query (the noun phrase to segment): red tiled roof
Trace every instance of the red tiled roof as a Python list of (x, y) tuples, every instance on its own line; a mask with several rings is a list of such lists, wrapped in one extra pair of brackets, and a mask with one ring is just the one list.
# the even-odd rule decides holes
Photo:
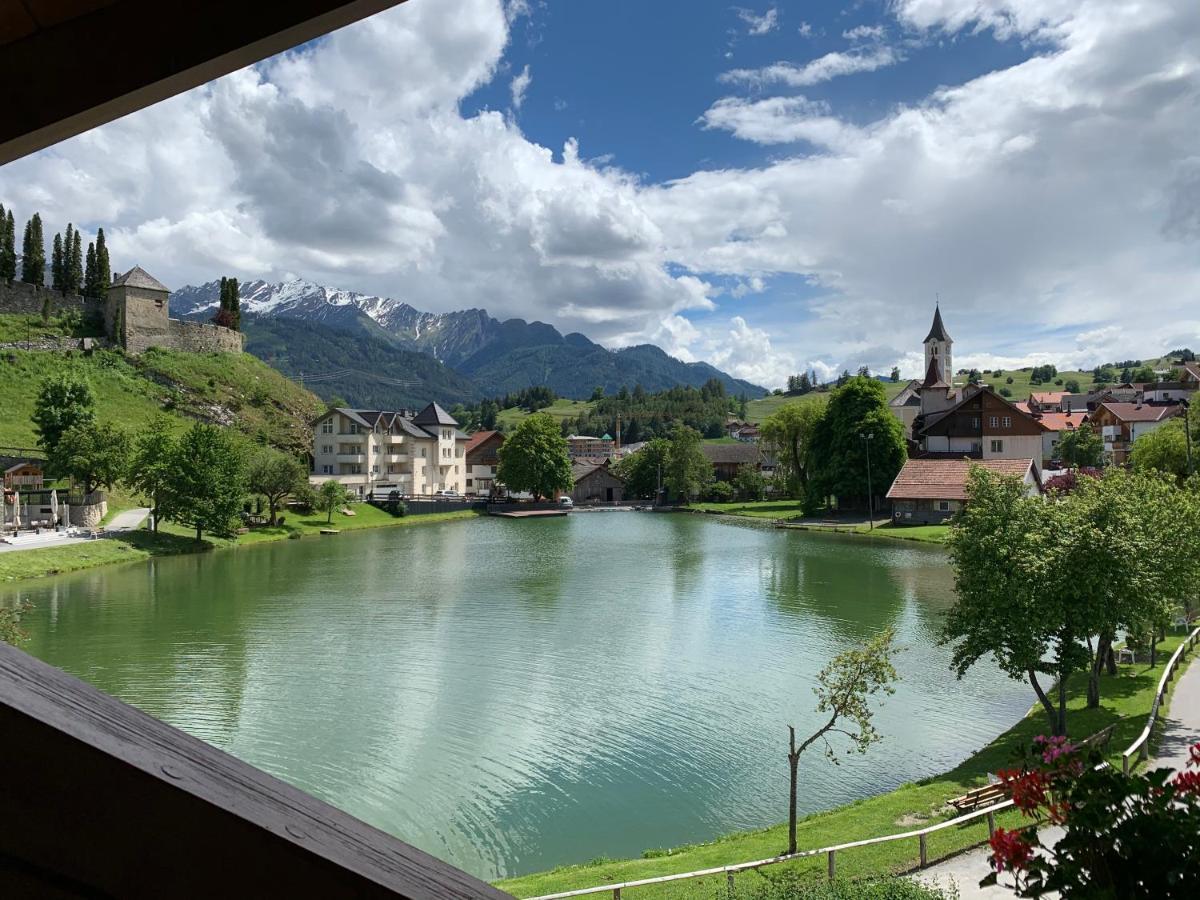
[(1124, 402), (1103, 402), (1100, 407), (1107, 409), (1119, 420), (1125, 422), (1156, 422), (1176, 415), (1181, 411), (1182, 407), (1178, 405), (1161, 405), (1139, 404)]
[(1055, 404), (1059, 403), (1064, 395), (1069, 392), (1061, 391), (1051, 392), (1031, 393), (1030, 398), (1042, 404)]
[(926, 499), (967, 500), (966, 484), (970, 470), (975, 465), (1001, 475), (1025, 476), (1033, 465), (1033, 459), (1021, 459), (999, 459), (985, 460), (911, 459), (907, 461), (893, 483), (886, 496), (890, 499)]
[(1181, 367), (1193, 377), (1200, 382), (1200, 362), (1189, 361), (1181, 363)]
[(1086, 414), (1076, 413), (1041, 413), (1038, 421), (1045, 427), (1055, 432), (1076, 428), (1080, 424), (1087, 420)]
[(477, 431), (471, 434), (465, 448), (465, 452), (469, 453), (481, 444), (488, 440), (494, 435), (500, 434), (500, 432), (493, 430)]

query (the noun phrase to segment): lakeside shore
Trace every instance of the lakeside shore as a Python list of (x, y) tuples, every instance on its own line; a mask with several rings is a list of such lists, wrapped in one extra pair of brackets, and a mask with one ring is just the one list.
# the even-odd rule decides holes
[(813, 532), (848, 534), (925, 543), (944, 544), (949, 532), (949, 525), (895, 525), (889, 520), (876, 520), (873, 530), (866, 520), (840, 523), (804, 515), (802, 501), (778, 500), (721, 503), (713, 502), (696, 503), (678, 509), (688, 512), (753, 520), (776, 527)]
[[(801, 850), (902, 832), (952, 819), (959, 814), (946, 801), (987, 783), (987, 775), (1011, 764), (1014, 750), (1047, 730), (1041, 705), (1034, 705), (1026, 716), (950, 771), (801, 818), (796, 832)], [(787, 847), (787, 824), (727, 835), (712, 841), (666, 849), (648, 849), (639, 858), (595, 860), (496, 881), (496, 886), (518, 897), (528, 897), (709, 868), (775, 856)], [(1143, 730), (1164, 665), (1183, 638), (1174, 634), (1159, 644), (1157, 664), (1121, 664), (1118, 676), (1104, 678), (1099, 709), (1086, 709), (1086, 678), (1078, 672), (1069, 686), (1069, 733), (1076, 740), (1115, 725), (1107, 751), (1107, 760), (1120, 766), (1121, 753)], [(838, 856), (838, 877), (853, 878), (901, 874), (916, 869), (920, 858), (916, 841), (899, 841), (868, 846)], [(987, 824), (982, 820), (930, 834), (928, 848), (930, 862), (949, 857), (987, 841)], [(725, 876), (721, 874), (638, 888), (638, 898), (674, 898), (714, 892), (725, 885)], [(827, 877), (825, 856), (820, 855), (779, 866), (794, 870), (815, 881)], [(1009, 810), (996, 814), (996, 825), (1010, 829), (1025, 822), (1017, 811)], [(786, 803), (786, 783), (779, 785), (781, 809)], [(814, 756), (805, 765), (827, 765), (826, 760)], [(758, 873), (746, 872), (739, 879), (761, 878)]]
[(285, 525), (257, 528), (246, 534), (229, 539), (206, 535), (201, 542), (196, 542), (193, 531), (165, 522), (157, 533), (140, 529), (66, 546), (9, 551), (0, 555), (0, 585), (14, 584), (36, 579), (113, 565), (143, 561), (151, 558), (234, 549), (287, 540), (319, 536), (322, 529), (335, 529), (340, 532), (393, 527), (405, 527), (476, 518), (481, 514), (472, 509), (443, 513), (398, 517), (366, 504), (356, 504), (353, 517), (336, 514), (331, 525), (321, 516), (296, 517), (285, 512)]

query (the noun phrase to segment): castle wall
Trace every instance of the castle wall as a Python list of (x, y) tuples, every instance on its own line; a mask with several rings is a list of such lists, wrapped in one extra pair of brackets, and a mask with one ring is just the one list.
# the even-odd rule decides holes
[(169, 323), (169, 346), (174, 349), (192, 352), (218, 352), (239, 353), (243, 351), (244, 337), (240, 332), (227, 328), (205, 323), (171, 319)]
[(6, 285), (0, 280), (0, 314), (25, 314), (42, 315), (46, 310), (46, 304), (51, 317), (69, 311), (77, 311), (86, 319), (90, 318), (98, 323), (103, 314), (104, 305), (102, 301), (87, 299), (77, 295), (63, 295), (59, 292), (47, 287), (39, 288), (32, 284), (18, 281)]

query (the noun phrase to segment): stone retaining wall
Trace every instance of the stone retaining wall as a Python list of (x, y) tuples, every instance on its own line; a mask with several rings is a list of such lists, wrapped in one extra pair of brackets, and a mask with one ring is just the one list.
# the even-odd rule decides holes
[(67, 311), (78, 311), (86, 319), (91, 319), (97, 323), (103, 320), (104, 305), (101, 301), (86, 299), (77, 295), (66, 295), (47, 287), (38, 287), (30, 283), (15, 281), (8, 285), (0, 280), (0, 313), (43, 315), (48, 309), (49, 315), (57, 315)]
[(244, 336), (238, 331), (210, 324), (174, 319), (170, 319), (168, 336), (172, 349), (193, 352), (222, 352), (239, 353), (243, 351)]
[(88, 528), (96, 528), (107, 513), (107, 503), (105, 499), (97, 504), (79, 505), (71, 505), (69, 511), (71, 525)]

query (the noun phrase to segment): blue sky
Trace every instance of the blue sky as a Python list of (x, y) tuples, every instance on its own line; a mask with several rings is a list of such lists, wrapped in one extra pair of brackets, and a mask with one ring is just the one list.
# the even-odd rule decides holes
[(539, 319), (616, 347), (650, 340), (684, 359), (702, 359), (769, 387), (806, 368), (824, 374), (861, 366), (920, 375), (921, 345), (938, 294), (960, 365), (1012, 367), (1051, 361), (1064, 369), (1200, 343), (1200, 5), (1191, 0), (869, 0), (853, 3), (570, 2), (561, 0), (411, 0), (395, 9), (0, 169), (0, 199), (23, 216), (40, 209), (51, 234), (72, 220), (88, 233), (103, 224), (117, 265), (140, 264), (174, 287), (232, 273), (244, 280), (302, 277), (339, 288), (396, 297), (433, 312), (481, 306), (497, 316)]

